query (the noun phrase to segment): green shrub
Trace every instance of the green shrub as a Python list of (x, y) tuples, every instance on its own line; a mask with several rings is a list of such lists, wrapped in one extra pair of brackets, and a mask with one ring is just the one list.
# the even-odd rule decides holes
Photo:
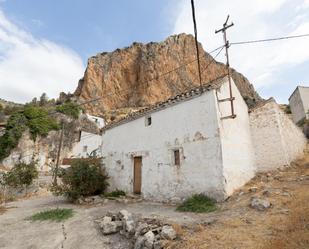
[(13, 187), (26, 187), (26, 188), (34, 182), (32, 181), (38, 177), (38, 172), (36, 166), (36, 162), (32, 162), (28, 164), (23, 162), (17, 164), (8, 172), (3, 174), (2, 183), (2, 185)]
[(181, 204), (178, 206), (176, 210), (178, 211), (185, 212), (190, 212), (203, 213), (215, 211), (216, 209), (215, 201), (212, 199), (202, 194), (196, 194), (198, 195), (194, 195), (186, 200)]
[(76, 200), (80, 197), (102, 194), (106, 189), (108, 185), (108, 177), (106, 173), (104, 168), (102, 167), (101, 160), (96, 158), (92, 158), (87, 160), (80, 159), (78, 160), (74, 160), (70, 168), (60, 170), (59, 175), (62, 183), (58, 186), (53, 186), (52, 192), (57, 195), (63, 195), (72, 201)]
[(124, 191), (116, 189), (117, 190), (104, 194), (105, 197), (110, 198), (116, 198), (122, 196), (126, 196), (126, 193)]
[(28, 220), (35, 221), (42, 221), (49, 220), (59, 222), (63, 221), (72, 217), (73, 217), (73, 210), (64, 208), (63, 209), (57, 208), (55, 209), (50, 210), (46, 211), (43, 211), (35, 214), (28, 218)]
[(6, 130), (3, 136), (0, 137), (0, 161), (8, 156), (9, 156), (11, 150), (15, 148), (18, 144), (19, 140), (26, 129), (26, 120), (25, 116), (21, 113), (16, 113), (12, 115), (8, 121), (6, 126)]
[(28, 128), (30, 132), (32, 139), (35, 140), (38, 135), (42, 136), (46, 136), (49, 131), (58, 129), (58, 125), (56, 119), (52, 117), (48, 114), (47, 110), (42, 107), (28, 104), (23, 107), (23, 108), (16, 111), (11, 115), (7, 123), (6, 128), (4, 135), (0, 137), (0, 161), (10, 155), (11, 150), (15, 148), (18, 144), (19, 140), (24, 132)]
[(24, 109), (24, 115), (27, 119), (27, 123), (26, 124), (28, 127), (32, 137), (35, 140), (38, 135), (43, 136), (47, 136), (50, 131), (52, 130), (56, 130), (60, 127), (59, 126), (55, 118), (51, 117), (47, 111), (47, 110), (41, 107), (37, 106), (30, 105), (26, 105)]
[(78, 105), (72, 102), (67, 102), (63, 104), (56, 107), (56, 111), (67, 115), (73, 117), (75, 119), (77, 119), (79, 116), (81, 109)]

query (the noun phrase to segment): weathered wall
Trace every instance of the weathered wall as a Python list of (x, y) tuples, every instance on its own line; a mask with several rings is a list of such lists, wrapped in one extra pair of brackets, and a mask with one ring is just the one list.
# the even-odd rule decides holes
[[(293, 93), (289, 99), (289, 102), (293, 118), (293, 121), (296, 123), (302, 119), (306, 116), (306, 113), (309, 109), (309, 87), (302, 87), (298, 86)], [(308, 119), (308, 114), (307, 117)]]
[[(255, 161), (250, 128), (248, 110), (247, 106), (233, 80), (231, 83), (232, 87), (233, 97), (235, 97), (234, 104), (234, 113), (236, 114), (236, 118), (232, 119), (221, 119), (221, 117), (231, 116), (231, 105), (230, 101), (222, 102), (218, 102), (218, 118), (222, 148), (223, 168), (223, 172), (226, 184), (226, 194), (229, 195), (233, 193), (233, 191), (243, 185), (253, 177), (255, 173)], [(217, 96), (218, 100), (222, 99), (229, 98), (229, 84), (223, 84), (220, 89), (217, 90)]]
[[(196, 98), (182, 102), (151, 114), (152, 122), (151, 126), (145, 126), (145, 116), (105, 131), (103, 135), (103, 151), (104, 163), (110, 176), (111, 188), (119, 188), (131, 193), (133, 189), (133, 156), (142, 156), (142, 194), (145, 199), (166, 200), (177, 198), (185, 198), (195, 193), (204, 193), (219, 200), (225, 198), (223, 182), (221, 147), (218, 125), (215, 93), (213, 89)], [(180, 167), (173, 164), (173, 149), (180, 149)]]
[(101, 156), (101, 152), (102, 136), (97, 134), (90, 133), (82, 131), (80, 137), (80, 141), (73, 146), (72, 155), (72, 157), (76, 158), (87, 158), (92, 153), (90, 152), (96, 151), (96, 156)]
[(289, 165), (292, 160), (301, 155), (306, 143), (306, 139), (298, 127), (288, 117), (280, 108), (272, 98), (263, 105), (251, 110), (250, 117), (250, 122), (252, 138), (255, 151), (256, 167), (258, 171), (263, 171), (272, 170), (285, 165)]

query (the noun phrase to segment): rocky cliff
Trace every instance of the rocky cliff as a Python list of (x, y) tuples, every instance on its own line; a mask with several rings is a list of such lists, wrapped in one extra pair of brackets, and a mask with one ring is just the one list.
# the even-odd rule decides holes
[[(81, 101), (85, 101), (101, 97), (103, 98), (94, 103), (89, 104), (84, 108), (90, 113), (97, 115), (103, 115), (106, 111), (115, 110), (121, 108), (133, 108), (150, 105), (160, 101), (164, 101), (170, 97), (189, 89), (199, 84), (198, 80), (195, 43), (192, 35), (181, 34), (168, 37), (165, 41), (157, 43), (153, 42), (146, 44), (134, 43), (129, 47), (122, 49), (118, 49), (110, 53), (102, 53), (92, 57), (88, 61), (88, 65), (83, 78), (79, 82), (75, 94)], [(212, 56), (204, 51), (201, 44), (199, 44), (200, 49), (202, 76), (203, 85), (204, 84), (222, 75), (226, 74), (226, 69), (223, 64), (215, 61), (205, 68), (213, 60)], [(254, 105), (261, 100), (260, 96), (256, 93), (253, 87), (247, 79), (241, 74), (232, 69), (232, 76), (242, 95), (250, 107)], [(166, 73), (176, 68), (178, 69), (170, 73)], [(180, 67), (183, 63), (188, 65)]]

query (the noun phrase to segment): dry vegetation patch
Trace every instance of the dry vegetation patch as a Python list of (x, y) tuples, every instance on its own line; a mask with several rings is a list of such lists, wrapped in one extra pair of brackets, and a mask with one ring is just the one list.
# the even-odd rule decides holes
[[(261, 174), (257, 176), (228, 200), (220, 206), (220, 210), (208, 215), (201, 217), (201, 224), (191, 228), (183, 229), (183, 239), (168, 244), (166, 248), (199, 249), (228, 249), (232, 248), (255, 249), (305, 249), (309, 248), (309, 165), (309, 156), (308, 152), (304, 158), (295, 162), (289, 167), (282, 170)], [(264, 198), (268, 200), (272, 203), (272, 207), (265, 211), (258, 211), (249, 207), (250, 201), (252, 197)], [(217, 221), (209, 225), (203, 224), (203, 219), (211, 216), (215, 217)]]

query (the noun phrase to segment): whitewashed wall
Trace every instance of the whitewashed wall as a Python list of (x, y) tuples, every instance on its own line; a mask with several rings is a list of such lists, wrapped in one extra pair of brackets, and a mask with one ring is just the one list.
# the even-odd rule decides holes
[[(233, 95), (235, 97), (234, 104), (234, 112), (236, 115), (236, 119), (220, 119), (220, 117), (231, 116), (231, 105), (230, 101), (222, 102), (218, 102), (218, 119), (220, 131), (220, 135), (222, 147), (223, 167), (223, 172), (225, 179), (226, 187), (226, 194), (229, 195), (233, 193), (233, 191), (246, 183), (255, 175), (255, 161), (250, 128), (249, 119), (248, 108), (239, 91), (233, 81), (231, 82)], [(229, 84), (223, 84), (219, 90), (218, 88), (217, 95), (218, 99), (222, 99), (229, 98)]]
[[(218, 125), (215, 90), (212, 90), (202, 95), (151, 114), (152, 126), (145, 126), (145, 117), (126, 123), (105, 131), (103, 135), (103, 149), (104, 163), (110, 176), (111, 189), (119, 188), (129, 192), (133, 192), (133, 156), (142, 156), (142, 194), (146, 199), (159, 200), (170, 200), (187, 197), (197, 193), (204, 193), (221, 201), (225, 197), (219, 129)], [(181, 158), (179, 166), (173, 165), (173, 151), (176, 147), (180, 149)]]
[(80, 141), (73, 146), (72, 153), (72, 157), (77, 158), (87, 158), (92, 153), (90, 152), (96, 151), (96, 156), (101, 156), (101, 149), (102, 139), (101, 135), (81, 131)]
[(103, 118), (95, 116), (94, 116), (87, 114), (86, 114), (88, 119), (94, 122), (95, 123), (96, 123), (99, 128), (103, 128), (105, 126), (105, 122)]
[(252, 110), (250, 114), (250, 122), (252, 138), (255, 150), (256, 167), (258, 171), (265, 171), (272, 170), (285, 165), (289, 165), (291, 161), (302, 155), (304, 149), (306, 144), (306, 139), (301, 131), (286, 114), (281, 111), (277, 103), (273, 100), (263, 105)]

